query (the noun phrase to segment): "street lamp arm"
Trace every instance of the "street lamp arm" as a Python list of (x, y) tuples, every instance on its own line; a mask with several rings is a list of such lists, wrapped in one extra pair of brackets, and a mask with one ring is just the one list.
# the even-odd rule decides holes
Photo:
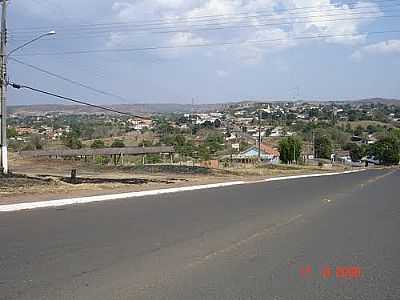
[(25, 43), (10, 51), (6, 56), (6, 59), (7, 61), (10, 56), (11, 55), (17, 51), (38, 40), (44, 37), (56, 34), (56, 32), (55, 31), (52, 31), (45, 33)]

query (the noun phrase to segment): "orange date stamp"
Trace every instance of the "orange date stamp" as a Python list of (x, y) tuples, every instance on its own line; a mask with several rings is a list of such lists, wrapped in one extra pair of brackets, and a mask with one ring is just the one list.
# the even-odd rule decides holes
[[(320, 268), (317, 273), (324, 279), (329, 279), (333, 278), (340, 279), (352, 279), (350, 280), (359, 279), (362, 277), (362, 269), (358, 266), (339, 266), (333, 267), (329, 266), (325, 266)], [(299, 272), (300, 277), (305, 278), (311, 278), (314, 274), (312, 265), (308, 265), (303, 267), (300, 267)]]

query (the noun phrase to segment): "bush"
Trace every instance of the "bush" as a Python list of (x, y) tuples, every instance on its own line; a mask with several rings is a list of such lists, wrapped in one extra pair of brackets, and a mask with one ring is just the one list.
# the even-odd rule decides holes
[(70, 133), (63, 137), (63, 142), (65, 146), (71, 149), (80, 149), (83, 147), (82, 143), (79, 139), (78, 135), (77, 135), (73, 133)]
[(93, 142), (90, 147), (93, 149), (105, 148), (105, 144), (103, 140), (97, 139), (94, 141)]
[(42, 150), (44, 144), (42, 139), (40, 135), (36, 134), (32, 134), (30, 137), (28, 142), (23, 146), (23, 150)]
[(161, 159), (160, 155), (150, 154), (152, 155), (147, 155), (145, 160), (147, 164), (152, 164), (161, 163), (162, 160)]
[(117, 139), (116, 140), (115, 139), (111, 145), (112, 148), (124, 148), (125, 146), (124, 142), (122, 141), (124, 140)]
[(104, 165), (106, 165), (110, 163), (111, 159), (109, 157), (105, 156), (96, 156), (95, 160), (97, 164)]

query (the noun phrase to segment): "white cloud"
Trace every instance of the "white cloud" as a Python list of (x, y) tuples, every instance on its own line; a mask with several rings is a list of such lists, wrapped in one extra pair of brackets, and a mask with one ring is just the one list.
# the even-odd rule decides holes
[[(319, 9), (313, 9), (312, 13), (305, 14), (306, 18), (293, 18), (296, 20), (304, 23), (295, 24), (294, 31), (297, 35), (307, 33), (310, 35), (320, 35), (335, 36), (326, 38), (325, 41), (329, 43), (348, 44), (355, 44), (363, 42), (365, 40), (365, 36), (360, 33), (361, 27), (374, 21), (375, 17), (381, 16), (382, 14), (377, 4), (370, 2), (360, 2), (350, 7), (346, 4), (342, 4), (334, 3), (330, 0), (314, 0), (310, 1), (300, 0), (293, 0), (294, 6), (299, 7), (312, 6), (319, 7)], [(371, 18), (362, 18), (362, 12), (364, 16), (371, 16)]]
[(90, 19), (95, 19), (103, 15), (106, 11), (110, 11), (110, 0), (88, 0), (84, 1), (72, 0), (68, 1), (62, 0), (25, 0), (21, 1), (10, 1), (9, 11), (15, 13), (28, 16), (26, 17), (37, 17), (42, 20), (51, 20), (53, 24), (82, 23)]
[(373, 53), (389, 54), (394, 53), (400, 53), (400, 40), (387, 40), (389, 41), (385, 41), (378, 43), (370, 45), (364, 47), (364, 51), (366, 52)]
[[(127, 0), (123, 2), (114, 2), (113, 9), (117, 20), (127, 22), (149, 19), (160, 19), (176, 29), (184, 31), (189, 29), (192, 31), (161, 35), (149, 34), (151, 39), (144, 38), (140, 40), (154, 44), (182, 46), (207, 42), (214, 43), (234, 42), (241, 45), (228, 46), (215, 50), (209, 50), (203, 55), (212, 56), (211, 51), (227, 53), (245, 63), (257, 63), (263, 59), (266, 54), (296, 46), (300, 41), (289, 40), (293, 36), (310, 36), (319, 35), (336, 36), (324, 39), (326, 43), (356, 44), (364, 42), (365, 37), (359, 33), (362, 26), (372, 21), (374, 19), (357, 19), (352, 8), (345, 4), (334, 3), (330, 0), (156, 0), (152, 1), (144, 0)], [(357, 9), (361, 8), (377, 16), (381, 14), (378, 6), (371, 2), (360, 2), (352, 7)], [(229, 30), (212, 30), (208, 31), (196, 30), (211, 22), (220, 27), (225, 27), (241, 25), (253, 25), (254, 27), (233, 28)], [(299, 11), (278, 11), (273, 8), (278, 6), (285, 8), (314, 7), (309, 13), (299, 13)], [(253, 15), (261, 11), (270, 11), (268, 18), (260, 17), (245, 18), (246, 14), (239, 14), (246, 11)], [(256, 43), (239, 43), (245, 41), (271, 40), (280, 38), (280, 42), (262, 44)], [(198, 18), (204, 16), (224, 16), (217, 21)], [(190, 18), (190, 22), (181, 19), (178, 28), (173, 21), (181, 17)], [(264, 26), (266, 23), (292, 23), (289, 25)], [(120, 44), (122, 38), (113, 36), (110, 40), (116, 40)], [(125, 34), (126, 42), (133, 41), (129, 34)], [(334, 22), (329, 21), (333, 19), (348, 19)], [(189, 51), (178, 51), (183, 54)]]
[(162, 54), (166, 57), (172, 58), (189, 52), (193, 50), (193, 48), (191, 47), (186, 47), (184, 46), (193, 45), (202, 45), (207, 44), (207, 40), (206, 40), (201, 37), (195, 35), (195, 34), (188, 32), (181, 32), (173, 35), (168, 41), (168, 46), (173, 47), (177, 47), (174, 49), (170, 49)]
[(353, 53), (352, 58), (356, 60), (361, 60), (364, 56), (369, 55), (383, 55), (396, 54), (400, 54), (400, 40), (386, 40), (388, 41), (384, 41), (373, 44), (368, 45), (361, 48), (357, 50)]
[[(296, 46), (296, 41), (290, 39), (289, 33), (281, 29), (277, 28), (267, 29), (257, 31), (253, 33), (248, 36), (249, 43), (245, 43), (238, 46), (236, 46), (232, 49), (232, 53), (234, 57), (247, 64), (256, 64), (262, 61), (265, 55), (268, 54), (277, 52)], [(259, 41), (259, 44), (254, 42)], [(266, 41), (268, 42), (261, 42)]]
[[(368, 15), (379, 16), (383, 14), (375, 2), (361, 2), (351, 6), (332, 0), (113, 0), (90, 0), (84, 1), (84, 8), (77, 4), (78, 1), (44, 0), (44, 5), (39, 5), (36, 0), (16, 1), (18, 7), (47, 18), (54, 18), (54, 11), (58, 10), (66, 12), (70, 15), (83, 15), (92, 16), (101, 7), (97, 17), (104, 22), (124, 22), (132, 24), (127, 30), (119, 30), (116, 26), (110, 35), (106, 44), (109, 48), (129, 46), (136, 47), (159, 46), (182, 46), (201, 43), (218, 43), (233, 42), (241, 45), (235, 45), (202, 50), (203, 55), (210, 56), (214, 53), (223, 53), (245, 63), (257, 63), (265, 58), (268, 54), (290, 48), (306, 42), (289, 40), (292, 37), (321, 35), (336, 36), (324, 39), (325, 43), (348, 44), (354, 45), (365, 42), (365, 36), (361, 34), (363, 26), (372, 22), (375, 18), (359, 19), (360, 15), (354, 15), (353, 8), (368, 12)], [(183, 31), (172, 33), (161, 33), (156, 30), (148, 30), (149, 24), (160, 23), (159, 27), (168, 27), (173, 31)], [(269, 39), (282, 39), (278, 42), (261, 44), (257, 43), (250, 43), (240, 44), (244, 41), (268, 40)], [(301, 10), (284, 11), (292, 8), (313, 7), (308, 14)], [(132, 30), (135, 24), (147, 24), (147, 30)], [(198, 30), (206, 27), (231, 27), (231, 29), (219, 30)], [(175, 54), (188, 54), (195, 50), (193, 49), (174, 51)], [(266, 12), (262, 15), (255, 17), (260, 11)], [(207, 19), (203, 16), (220, 16)], [(96, 6), (96, 10), (86, 8)], [(342, 19), (333, 23), (332, 19)], [(181, 18), (191, 18), (185, 21)], [(283, 8), (277, 11), (276, 7)], [(249, 13), (247, 17), (243, 12)], [(49, 6), (53, 12), (49, 12)]]
[(229, 74), (227, 71), (223, 70), (217, 70), (216, 72), (217, 76), (223, 78), (228, 76)]

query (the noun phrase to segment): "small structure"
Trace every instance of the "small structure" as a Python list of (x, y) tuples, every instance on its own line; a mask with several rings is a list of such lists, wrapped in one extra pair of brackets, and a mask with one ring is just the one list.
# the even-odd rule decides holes
[(42, 157), (55, 158), (70, 158), (74, 157), (87, 159), (87, 157), (106, 156), (110, 156), (117, 165), (120, 161), (123, 165), (123, 159), (125, 155), (131, 155), (135, 156), (139, 155), (158, 154), (162, 155), (163, 154), (169, 155), (172, 161), (172, 156), (175, 152), (174, 147), (168, 146), (163, 146), (159, 147), (135, 147), (113, 148), (104, 148), (98, 149), (86, 148), (78, 149), (56, 150), (48, 150), (26, 151), (21, 151), (20, 155), (24, 157), (29, 157), (38, 158)]
[(351, 159), (350, 151), (342, 150), (335, 152), (335, 161), (340, 162), (344, 164), (351, 164), (352, 160)]
[[(234, 161), (242, 163), (252, 163), (258, 160), (259, 156), (259, 150), (258, 146), (251, 146), (251, 147), (247, 149), (236, 155), (226, 156), (225, 155), (224, 159), (229, 159), (232, 161)], [(278, 150), (270, 146), (263, 143), (261, 143), (260, 156), (261, 160), (266, 162), (273, 163), (278, 163), (280, 155)]]
[(200, 164), (201, 167), (209, 168), (214, 169), (218, 169), (219, 167), (219, 161), (217, 160), (210, 160), (206, 161), (202, 161)]

